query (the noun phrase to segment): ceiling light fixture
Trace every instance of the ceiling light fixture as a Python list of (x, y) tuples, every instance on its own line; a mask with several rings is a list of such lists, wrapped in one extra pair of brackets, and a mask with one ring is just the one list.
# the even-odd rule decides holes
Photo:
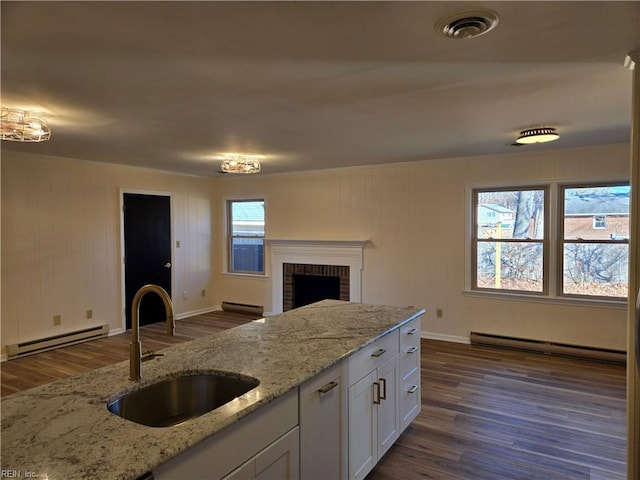
[(441, 34), (449, 38), (460, 39), (466, 39), (476, 37), (492, 30), (497, 26), (499, 19), (498, 15), (494, 12), (489, 10), (479, 10), (460, 13), (447, 17), (437, 23), (436, 30)]
[(553, 141), (557, 140), (559, 136), (555, 128), (547, 127), (542, 127), (540, 128), (536, 128), (528, 129), (521, 131), (520, 136), (516, 139), (516, 143), (525, 145), (527, 144), (544, 143)]
[(259, 173), (261, 169), (261, 163), (255, 158), (244, 155), (236, 155), (232, 157), (224, 159), (221, 164), (221, 169), (223, 173), (246, 174), (252, 174)]
[(49, 140), (51, 136), (51, 131), (47, 121), (43, 118), (38, 113), (11, 108), (2, 107), (0, 114), (0, 139), (4, 140), (20, 142), (40, 142)]

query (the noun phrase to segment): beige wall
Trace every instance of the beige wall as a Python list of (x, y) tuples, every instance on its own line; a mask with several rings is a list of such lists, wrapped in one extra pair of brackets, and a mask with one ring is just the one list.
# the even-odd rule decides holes
[[(468, 338), (470, 331), (475, 331), (616, 349), (626, 350), (626, 309), (486, 298), (464, 294), (466, 275), (465, 266), (467, 209), (465, 195), (470, 187), (557, 181), (619, 180), (629, 179), (629, 145), (617, 145), (585, 149), (522, 151), (506, 156), (447, 160), (280, 175), (265, 175), (248, 178), (227, 176), (216, 180), (217, 208), (221, 215), (226, 196), (264, 195), (266, 203), (267, 237), (339, 240), (371, 240), (364, 252), (362, 298), (364, 302), (419, 306), (428, 309), (422, 324), (423, 332), (438, 338), (461, 340)], [(216, 304), (223, 300), (264, 305), (268, 312), (271, 307), (271, 279), (255, 279), (221, 274), (222, 245), (216, 265)], [(217, 224), (219, 244), (223, 243), (223, 229)], [(435, 309), (443, 309), (443, 318), (436, 318)]]
[[(48, 336), (104, 323), (116, 330), (122, 328), (120, 225), (120, 188), (172, 193), (174, 237), (181, 242), (181, 249), (174, 248), (173, 297), (177, 314), (209, 308), (213, 305), (212, 251), (211, 235), (215, 212), (211, 209), (212, 179), (173, 174), (145, 169), (2, 151), (2, 311), (2, 354), (4, 345)], [(53, 327), (53, 315), (62, 315), (62, 325)], [(85, 320), (86, 312), (93, 309), (93, 320)], [(202, 288), (209, 294), (204, 297), (200, 296)], [(183, 300), (182, 292), (188, 292), (187, 301)]]
[[(271, 278), (257, 279), (223, 274), (224, 243), (223, 212), (226, 196), (265, 195), (268, 237), (335, 240), (370, 239), (364, 253), (362, 292), (364, 302), (419, 306), (427, 309), (422, 328), (427, 335), (448, 339), (465, 340), (471, 330), (609, 348), (626, 349), (625, 309), (619, 309), (481, 298), (464, 294), (465, 284), (466, 191), (470, 186), (557, 180), (628, 179), (628, 144), (595, 148), (536, 152), (489, 158), (458, 159), (280, 175), (241, 177), (200, 178), (137, 168), (6, 152), (2, 154), (2, 345), (42, 337), (105, 322), (113, 329), (121, 328), (119, 189), (124, 188), (160, 191), (173, 194), (174, 238), (181, 241), (181, 249), (174, 249), (174, 301), (179, 315), (215, 307), (223, 300), (271, 306)], [(53, 328), (52, 315), (62, 315), (63, 325)], [(86, 309), (93, 309), (94, 320), (84, 320)], [(443, 318), (436, 318), (435, 309), (443, 309)], [(181, 300), (185, 290), (189, 300)], [(203, 288), (208, 296), (199, 297)]]

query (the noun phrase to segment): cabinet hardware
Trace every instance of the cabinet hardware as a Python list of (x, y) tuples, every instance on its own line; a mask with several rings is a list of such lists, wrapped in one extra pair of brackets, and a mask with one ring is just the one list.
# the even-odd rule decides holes
[(412, 354), (418, 351), (418, 347), (414, 346), (413, 346), (408, 349), (407, 348), (407, 353), (410, 354)]
[(417, 333), (418, 331), (418, 329), (417, 328), (413, 328), (407, 331), (408, 336), (409, 335), (413, 335)]
[(387, 351), (384, 349), (379, 349), (371, 355), (372, 357), (377, 358), (381, 357)]
[(373, 382), (373, 389), (374, 387), (373, 396), (373, 403), (377, 405), (381, 404), (380, 389), (380, 384), (377, 382)]
[(338, 386), (338, 382), (332, 381), (330, 382), (324, 386), (318, 389), (318, 392), (321, 394), (325, 394), (332, 390), (333, 389)]
[(417, 391), (418, 387), (417, 385), (411, 385), (407, 391), (409, 393), (415, 393)]
[(380, 400), (383, 400), (387, 398), (386, 395), (386, 379), (384, 378), (380, 378), (379, 381), (382, 386), (382, 392), (380, 396)]

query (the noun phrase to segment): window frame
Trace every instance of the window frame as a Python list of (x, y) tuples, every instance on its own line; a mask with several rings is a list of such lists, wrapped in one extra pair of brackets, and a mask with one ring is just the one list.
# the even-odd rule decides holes
[[(568, 293), (564, 293), (564, 249), (566, 244), (586, 244), (629, 245), (629, 238), (623, 239), (608, 238), (600, 239), (574, 239), (569, 240), (565, 239), (565, 192), (567, 189), (584, 188), (604, 188), (608, 187), (625, 186), (630, 187), (630, 181), (589, 181), (572, 183), (574, 182), (559, 183), (556, 185), (557, 191), (557, 235), (556, 256), (557, 260), (556, 277), (556, 296), (562, 298), (606, 301), (619, 303), (628, 301), (628, 297), (622, 297)], [(608, 226), (600, 227), (595, 227), (595, 217), (600, 215), (593, 214), (593, 230), (604, 230)], [(609, 216), (605, 214), (605, 219)]]
[[(539, 184), (522, 185), (493, 187), (477, 187), (471, 189), (471, 204), (472, 208), (471, 217), (471, 290), (477, 292), (497, 294), (522, 295), (536, 297), (545, 297), (549, 295), (550, 238), (549, 224), (550, 212), (550, 190), (549, 185)], [(489, 192), (501, 192), (530, 191), (533, 190), (542, 190), (544, 197), (543, 213), (544, 217), (543, 226), (543, 239), (499, 239), (500, 243), (529, 244), (542, 244), (542, 291), (482, 287), (478, 285), (478, 247), (480, 243), (497, 242), (498, 239), (479, 239), (478, 234), (478, 202), (479, 194)]]
[[(266, 277), (266, 256), (265, 252), (266, 244), (266, 202), (264, 197), (257, 196), (253, 197), (229, 198), (225, 199), (226, 237), (226, 273), (234, 275), (242, 275), (260, 277)], [(232, 205), (238, 203), (246, 203), (249, 202), (263, 202), (265, 213), (263, 235), (234, 235), (233, 230), (233, 212)], [(252, 270), (237, 270), (233, 268), (234, 257), (233, 250), (234, 239), (242, 239), (240, 238), (255, 239), (262, 239), (263, 256), (262, 271)]]

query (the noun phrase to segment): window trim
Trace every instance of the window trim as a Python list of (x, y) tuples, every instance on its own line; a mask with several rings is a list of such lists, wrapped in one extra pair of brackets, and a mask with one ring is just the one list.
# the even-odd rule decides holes
[[(534, 303), (544, 303), (564, 305), (578, 305), (590, 307), (622, 309), (627, 307), (628, 298), (618, 297), (572, 296), (558, 296), (558, 249), (556, 243), (559, 236), (558, 230), (559, 185), (593, 185), (597, 184), (630, 185), (629, 179), (620, 177), (598, 178), (591, 177), (585, 178), (568, 178), (559, 179), (545, 179), (520, 182), (501, 181), (488, 181), (468, 183), (465, 186), (465, 224), (465, 259), (464, 266), (466, 274), (464, 280), (462, 294), (471, 297), (489, 299), (496, 301), (516, 301)], [(548, 236), (550, 246), (547, 258), (549, 264), (547, 268), (548, 282), (548, 291), (547, 295), (522, 291), (516, 291), (489, 289), (477, 289), (473, 287), (473, 279), (477, 260), (473, 245), (475, 215), (473, 194), (474, 190), (495, 191), (503, 190), (508, 191), (526, 187), (539, 187), (540, 185), (547, 186), (549, 190), (549, 202), (545, 211)]]
[[(266, 200), (264, 196), (243, 196), (241, 197), (228, 197), (224, 199), (225, 225), (224, 232), (225, 240), (224, 244), (226, 249), (225, 256), (225, 268), (223, 273), (227, 275), (251, 277), (256, 278), (263, 278), (267, 276), (266, 245)], [(263, 202), (265, 210), (265, 222), (263, 235), (233, 235), (232, 214), (232, 204), (242, 202)], [(261, 272), (256, 271), (236, 270), (232, 268), (233, 256), (233, 240), (237, 238), (262, 239), (263, 251), (263, 268)]]
[[(551, 204), (549, 185), (539, 184), (526, 184), (495, 187), (471, 187), (471, 274), (470, 291), (475, 292), (480, 292), (492, 294), (523, 295), (529, 297), (538, 297), (549, 296), (549, 282), (550, 250), (549, 209)], [(524, 244), (528, 243), (541, 244), (543, 249), (542, 274), (542, 291), (537, 291), (482, 287), (478, 286), (478, 268), (477, 259), (479, 242), (495, 241), (498, 239), (479, 239), (477, 226), (478, 216), (478, 197), (480, 193), (489, 192), (531, 191), (532, 190), (543, 190), (544, 199), (543, 216), (544, 214), (543, 230), (544, 234), (542, 239), (500, 239), (500, 243), (515, 243)]]
[[(630, 186), (630, 181), (588, 181), (584, 182), (560, 182), (555, 185), (557, 192), (557, 202), (558, 202), (556, 218), (557, 230), (556, 261), (556, 293), (557, 298), (576, 299), (621, 303), (627, 303), (629, 297), (617, 297), (597, 295), (573, 294), (564, 292), (564, 250), (565, 244), (594, 244), (629, 245), (629, 239), (578, 239), (567, 241), (564, 236), (565, 216), (564, 194), (565, 190), (575, 188), (591, 188), (625, 186)], [(595, 230), (605, 229), (608, 227), (594, 227)], [(593, 215), (595, 225), (595, 215)]]

